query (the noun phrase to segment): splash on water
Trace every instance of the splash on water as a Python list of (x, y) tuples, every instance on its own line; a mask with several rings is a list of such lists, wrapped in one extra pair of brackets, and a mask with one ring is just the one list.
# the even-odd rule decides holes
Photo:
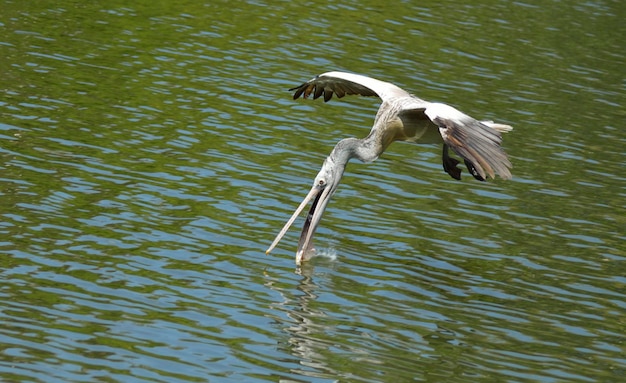
[(334, 247), (331, 247), (327, 248), (315, 249), (314, 254), (310, 257), (315, 258), (317, 258), (327, 260), (332, 262), (336, 261), (338, 257), (336, 249)]

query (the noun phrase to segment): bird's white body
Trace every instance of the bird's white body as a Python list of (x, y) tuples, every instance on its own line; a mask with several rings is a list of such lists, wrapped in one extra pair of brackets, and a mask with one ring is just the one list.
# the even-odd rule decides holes
[(440, 103), (428, 103), (428, 107), (425, 109), (424, 113), (428, 116), (431, 121), (433, 121), (438, 118), (443, 117), (454, 120), (460, 121), (469, 117), (455, 108), (446, 104)]

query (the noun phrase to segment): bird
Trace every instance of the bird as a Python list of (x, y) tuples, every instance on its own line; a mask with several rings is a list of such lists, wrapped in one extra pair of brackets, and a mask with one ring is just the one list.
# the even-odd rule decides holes
[(479, 121), (451, 106), (443, 103), (425, 101), (411, 94), (394, 84), (358, 74), (336, 71), (331, 71), (316, 76), (311, 80), (288, 90), (295, 91), (292, 99), (307, 98), (312, 95), (314, 100), (322, 96), (326, 103), (335, 95), (340, 99), (346, 95), (377, 96), (382, 100), (370, 132), (365, 138), (346, 138), (339, 141), (325, 160), (309, 192), (266, 251), (267, 255), (275, 248), (308, 203), (312, 201), (299, 238), (295, 261), (297, 266), (310, 259), (316, 252), (311, 241), (329, 201), (336, 191), (349, 160), (355, 158), (365, 163), (375, 161), (393, 141), (406, 141), (418, 143), (443, 143), (442, 160), (444, 171), (457, 180), (462, 179), (458, 160), (450, 156), (449, 149), (462, 158), (470, 174), (479, 181), (484, 181), (489, 177), (493, 178), (497, 175), (504, 179), (510, 179), (512, 165), (501, 145), (502, 139), (501, 133), (512, 130), (511, 126), (490, 121)]

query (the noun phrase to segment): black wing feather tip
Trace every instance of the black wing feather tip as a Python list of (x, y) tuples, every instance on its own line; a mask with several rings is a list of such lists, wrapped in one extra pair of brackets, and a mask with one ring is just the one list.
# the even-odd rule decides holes
[(296, 90), (296, 91), (293, 96), (293, 98), (294, 100), (299, 98), (302, 94), (304, 91), (304, 85), (301, 85), (303, 86), (293, 88), (288, 91), (292, 91)]
[(328, 102), (332, 97), (333, 95), (333, 91), (328, 89), (327, 88), (324, 92), (324, 102)]
[(314, 100), (320, 97), (324, 92), (324, 88), (318, 85), (316, 86), (314, 86), (314, 96), (313, 98)]

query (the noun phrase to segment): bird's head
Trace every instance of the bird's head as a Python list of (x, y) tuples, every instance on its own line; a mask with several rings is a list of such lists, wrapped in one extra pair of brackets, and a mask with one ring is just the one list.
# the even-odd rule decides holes
[(307, 204), (312, 201), (311, 206), (302, 229), (296, 254), (296, 264), (300, 265), (302, 261), (308, 260), (314, 253), (312, 241), (313, 236), (321, 220), (323, 214), (330, 199), (336, 190), (343, 175), (345, 167), (347, 161), (338, 161), (331, 155), (325, 161), (321, 169), (317, 175), (309, 192), (280, 232), (266, 252), (267, 255), (279, 242)]

